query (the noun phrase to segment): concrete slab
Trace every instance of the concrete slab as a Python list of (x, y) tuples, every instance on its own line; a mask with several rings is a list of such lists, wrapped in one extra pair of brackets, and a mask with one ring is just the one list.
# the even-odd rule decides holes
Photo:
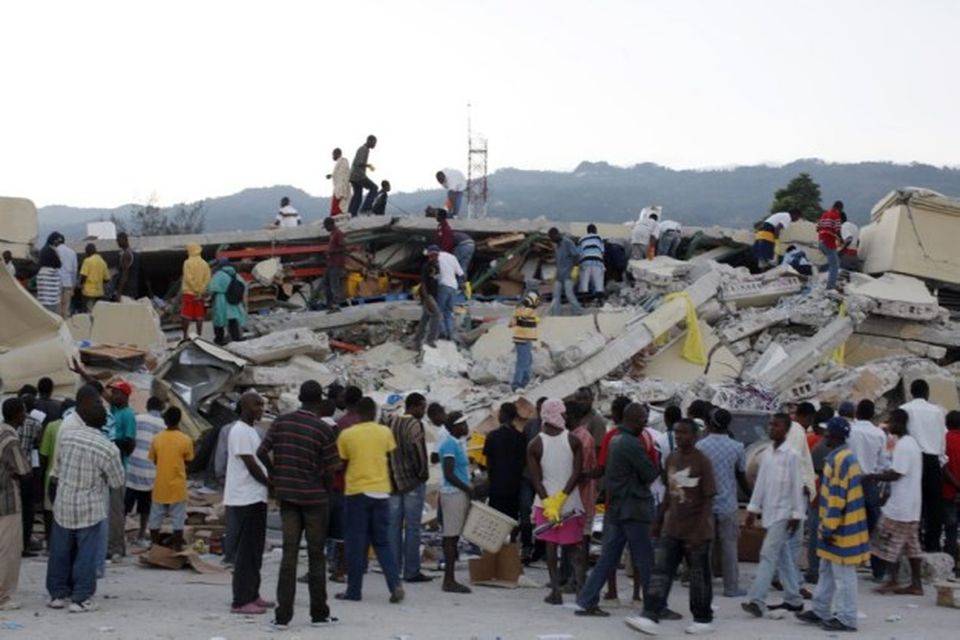
[(876, 279), (866, 275), (853, 273), (847, 289), (848, 294), (866, 297), (875, 303), (872, 312), (878, 315), (920, 321), (932, 320), (940, 316), (940, 308), (936, 297), (928, 291), (923, 281), (913, 277), (892, 273), (888, 273)]
[(90, 340), (92, 332), (92, 316), (86, 312), (82, 314), (76, 314), (70, 317), (66, 322), (68, 328), (74, 340), (78, 342)]
[[(581, 316), (541, 317), (539, 332), (541, 341), (549, 343), (552, 350), (557, 351), (575, 345), (582, 336), (588, 333), (598, 332), (608, 340), (622, 333), (632, 314), (625, 312), (604, 312), (595, 314), (586, 314)], [(499, 322), (477, 340), (471, 348), (471, 355), (476, 360), (494, 358), (509, 357), (513, 354), (512, 331), (505, 322)]]
[(411, 362), (416, 358), (417, 354), (413, 351), (393, 342), (387, 342), (354, 355), (351, 359), (356, 361), (363, 366), (373, 369), (385, 369), (391, 366)]
[(112, 302), (100, 302), (93, 308), (92, 317), (93, 325), (90, 340), (95, 344), (129, 345), (148, 350), (158, 350), (167, 348), (167, 339), (161, 328), (159, 316), (148, 299), (141, 299), (136, 301)]
[(224, 347), (230, 352), (245, 358), (255, 364), (265, 364), (288, 359), (296, 355), (308, 355), (319, 359), (323, 359), (329, 356), (331, 352), (327, 335), (304, 329), (289, 329), (269, 334), (261, 337), (239, 342), (233, 342)]
[(770, 327), (787, 321), (790, 317), (790, 313), (787, 309), (776, 307), (760, 313), (745, 313), (725, 324), (723, 328), (717, 331), (718, 337), (728, 343), (732, 343), (760, 332)]
[(960, 347), (960, 323), (956, 322), (934, 323), (924, 323), (874, 316), (869, 316), (858, 324), (856, 330), (857, 334), (872, 335), (922, 342), (947, 347)]
[(776, 364), (757, 371), (752, 371), (744, 377), (747, 382), (759, 384), (778, 391), (783, 392), (798, 378), (809, 371), (845, 341), (852, 333), (853, 329), (851, 320), (846, 317), (835, 319), (816, 334), (789, 352), (787, 357)]
[(785, 296), (792, 295), (799, 293), (803, 286), (802, 279), (792, 276), (786, 276), (769, 282), (755, 281), (731, 281), (724, 283), (720, 295), (721, 302), (730, 303), (735, 303), (738, 308), (761, 306), (771, 306)]
[(705, 349), (710, 355), (708, 366), (698, 365), (683, 358), (682, 353), (686, 331), (679, 335), (664, 348), (659, 350), (647, 362), (644, 368), (644, 375), (657, 379), (668, 380), (674, 383), (692, 383), (705, 374), (707, 382), (720, 382), (735, 379), (739, 374), (743, 363), (727, 347), (720, 345), (718, 337), (706, 322), (700, 321), (700, 329)]
[(941, 406), (948, 411), (960, 409), (960, 395), (958, 395), (957, 379), (947, 370), (941, 368), (930, 362), (920, 361), (905, 368), (902, 373), (903, 388), (906, 396), (910, 386), (915, 379), (924, 379), (930, 387), (930, 401)]
[(846, 341), (845, 354), (845, 365), (850, 366), (856, 366), (878, 359), (913, 355), (928, 358), (932, 360), (940, 360), (946, 356), (947, 348), (922, 342), (902, 340), (894, 338), (864, 335), (855, 333)]
[(238, 377), (238, 384), (262, 387), (280, 387), (297, 388), (304, 382), (308, 380), (315, 380), (326, 386), (333, 382), (338, 378), (337, 374), (324, 364), (304, 355), (295, 355), (287, 362), (280, 366), (247, 366)]

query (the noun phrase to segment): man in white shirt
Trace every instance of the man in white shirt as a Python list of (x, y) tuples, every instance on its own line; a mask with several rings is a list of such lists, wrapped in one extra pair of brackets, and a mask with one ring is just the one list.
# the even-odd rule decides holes
[(681, 232), (682, 228), (679, 222), (672, 220), (664, 220), (659, 223), (659, 236), (657, 246), (656, 255), (664, 255), (669, 257), (676, 258), (681, 240)]
[(798, 454), (785, 441), (791, 425), (790, 416), (779, 412), (773, 416), (769, 424), (769, 435), (773, 445), (764, 453), (749, 505), (745, 527), (754, 527), (757, 513), (761, 515), (762, 525), (766, 530), (760, 554), (760, 560), (755, 577), (742, 608), (755, 617), (762, 617), (767, 607), (765, 601), (775, 572), (779, 573), (784, 592), (784, 602), (768, 608), (795, 612), (803, 610), (803, 600), (800, 594), (800, 575), (796, 557), (791, 548), (801, 533), (800, 525), (805, 516), (806, 508)]
[(441, 337), (448, 340), (453, 340), (455, 336), (454, 315), (455, 297), (460, 288), (460, 283), (464, 277), (464, 273), (457, 258), (452, 254), (431, 246), (428, 250), (428, 256), (432, 259), (435, 254), (439, 270), (438, 280), (438, 293), (437, 302), (441, 312)]
[(466, 179), (463, 173), (455, 169), (449, 168), (436, 172), (436, 180), (447, 190), (447, 197), (444, 209), (447, 210), (449, 217), (456, 217), (460, 210), (462, 204), (463, 194), (466, 189)]
[(302, 220), (298, 211), (291, 205), (288, 196), (281, 199), (280, 207), (275, 222), (275, 226), (282, 228), (296, 227), (302, 224)]
[(351, 195), (350, 174), (351, 169), (349, 161), (343, 156), (341, 148), (335, 148), (332, 153), (332, 157), (335, 163), (332, 173), (326, 176), (327, 179), (332, 179), (333, 187), (330, 214), (331, 217), (347, 213)]
[(633, 251), (632, 258), (638, 260), (652, 258), (655, 251), (657, 240), (659, 237), (659, 229), (658, 214), (652, 212), (644, 217), (641, 212), (641, 216), (635, 224), (632, 231), (631, 240), (633, 247)]
[(908, 414), (907, 429), (919, 446), (923, 456), (922, 493), (922, 539), (924, 552), (939, 552), (941, 548), (941, 536), (944, 516), (943, 511), (941, 458), (945, 455), (946, 417), (945, 410), (929, 401), (929, 386), (925, 380), (917, 379), (911, 384), (910, 392), (913, 399), (900, 407)]
[[(923, 595), (921, 576), (922, 554), (919, 543), (919, 522), (921, 514), (921, 487), (923, 472), (922, 453), (916, 439), (907, 433), (909, 417), (903, 409), (893, 411), (889, 424), (890, 433), (899, 438), (894, 450), (891, 468), (882, 472), (865, 475), (865, 479), (891, 483), (890, 496), (882, 508), (882, 515), (871, 549), (873, 555), (887, 563), (888, 581), (875, 591), (886, 594)], [(898, 572), (901, 553), (905, 554), (909, 560), (912, 580), (910, 586), (902, 587), (898, 585)]]
[[(841, 226), (841, 236), (842, 244), (840, 248), (840, 268), (849, 271), (861, 271), (862, 263), (858, 255), (859, 237), (859, 230), (856, 224), (845, 219)], [(845, 218), (847, 214), (841, 214)]]
[[(877, 482), (868, 476), (887, 468), (886, 451), (886, 433), (872, 422), (875, 412), (875, 406), (872, 401), (865, 399), (859, 403), (854, 411), (852, 402), (844, 401), (838, 409), (838, 414), (851, 422), (851, 430), (848, 439), (848, 444), (858, 461), (864, 476), (862, 483), (869, 534), (873, 534), (880, 516), (880, 494)], [(884, 563), (872, 556), (871, 561), (874, 577), (879, 579), (883, 576)]]
[(70, 318), (73, 297), (73, 293), (77, 285), (78, 269), (78, 261), (76, 252), (63, 242), (62, 242), (55, 248), (61, 263), (61, 266), (59, 270), (61, 282), (61, 316), (65, 319)]
[(254, 426), (263, 417), (264, 399), (253, 390), (247, 390), (240, 399), (240, 418), (230, 429), (228, 440), (228, 455), (224, 496), (224, 504), (234, 510), (236, 520), (237, 544), (232, 584), (233, 596), (231, 612), (246, 615), (263, 614), (275, 605), (260, 598), (260, 573), (265, 543), (268, 488), (269, 481), (266, 469), (258, 459), (256, 454), (262, 440)]
[(755, 241), (753, 247), (753, 256), (760, 270), (765, 270), (774, 265), (776, 244), (781, 234), (789, 228), (791, 224), (799, 219), (801, 214), (800, 209), (792, 209), (788, 212), (778, 212), (767, 217), (757, 230), (755, 234)]

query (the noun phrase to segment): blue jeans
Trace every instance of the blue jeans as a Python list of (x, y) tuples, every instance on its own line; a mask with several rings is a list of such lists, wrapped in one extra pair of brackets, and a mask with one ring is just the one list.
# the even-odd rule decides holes
[(842, 565), (820, 558), (819, 571), (820, 579), (817, 584), (812, 601), (813, 612), (822, 619), (827, 620), (835, 617), (844, 624), (853, 628), (857, 627), (857, 586), (856, 565)]
[(462, 191), (448, 191), (447, 194), (448, 201), (450, 202), (450, 209), (449, 213), (450, 217), (454, 217), (458, 215), (461, 209), (464, 192)]
[(425, 483), (405, 493), (393, 494), (389, 497), (389, 533), (390, 547), (398, 567), (398, 573), (402, 573), (404, 580), (410, 579), (421, 573), (420, 553), (421, 533), (421, 524), (425, 495)]
[(681, 241), (681, 235), (679, 231), (673, 230), (669, 230), (661, 234), (657, 244), (657, 255), (663, 255), (675, 258)]
[[(862, 483), (868, 531), (872, 537), (875, 530), (881, 514), (881, 504), (879, 490), (876, 481), (870, 480), (864, 480)], [(885, 572), (885, 562), (871, 554), (870, 561), (872, 571), (872, 575), (876, 578), (882, 578)]]
[[(377, 185), (366, 176), (360, 181), (350, 180), (352, 191), (352, 196), (348, 208), (349, 214), (354, 217), (360, 212), (370, 212), (379, 189)], [(366, 198), (363, 198), (363, 192), (364, 188), (368, 190)]]
[(605, 518), (603, 528), (603, 543), (600, 557), (577, 597), (577, 605), (585, 609), (597, 608), (601, 590), (611, 573), (617, 570), (625, 545), (629, 544), (632, 559), (645, 591), (648, 586), (653, 566), (653, 548), (649, 533), (649, 523), (633, 521), (615, 522), (610, 518)]
[(827, 263), (828, 277), (826, 287), (829, 291), (836, 288), (839, 272), (839, 252), (835, 249), (830, 249), (820, 242), (819, 249), (823, 252), (827, 259)]
[(516, 363), (515, 370), (511, 386), (513, 390), (521, 389), (527, 386), (532, 376), (532, 341), (514, 342), (516, 354)]
[(800, 527), (792, 534), (787, 531), (788, 520), (780, 520), (769, 525), (766, 530), (760, 553), (760, 558), (756, 574), (747, 595), (748, 600), (757, 604), (763, 609), (766, 605), (766, 599), (775, 572), (778, 573), (784, 589), (784, 600), (788, 605), (802, 605), (802, 598), (799, 593), (800, 577), (795, 552), (795, 541), (801, 537)]
[(558, 277), (553, 286), (553, 298), (552, 303), (548, 311), (548, 315), (556, 315), (560, 313), (562, 305), (562, 295), (566, 295), (568, 303), (573, 307), (575, 314), (580, 315), (583, 311), (576, 297), (573, 280), (569, 277), (562, 280)]
[(454, 257), (457, 259), (464, 274), (468, 274), (469, 269), (475, 252), (476, 246), (474, 241), (471, 239), (469, 240), (465, 240), (459, 243), (454, 247), (453, 252)]
[(454, 303), (457, 290), (451, 287), (444, 285), (438, 285), (438, 292), (437, 301), (441, 314), (441, 336), (447, 339), (452, 340), (455, 334), (454, 317)]
[(391, 594), (400, 585), (399, 572), (389, 542), (388, 528), (389, 518), (389, 508), (388, 499), (376, 499), (363, 494), (345, 496), (344, 501), (345, 529), (345, 551), (348, 576), (346, 598), (357, 600), (361, 599), (363, 577), (366, 566), (367, 550), (372, 545)]
[(710, 542), (693, 545), (680, 539), (663, 536), (659, 539), (655, 554), (654, 567), (648, 588), (644, 590), (643, 605), (643, 616), (657, 622), (666, 608), (671, 587), (678, 567), (685, 559), (688, 567), (690, 609), (695, 623), (709, 623), (713, 621), (712, 600), (712, 579), (710, 563)]
[(51, 525), (51, 535), (46, 580), (46, 587), (52, 599), (70, 599), (76, 603), (81, 603), (91, 598), (96, 593), (98, 557), (101, 561), (106, 553), (98, 555), (102, 536), (105, 540), (101, 523), (78, 529), (66, 529), (54, 520)]

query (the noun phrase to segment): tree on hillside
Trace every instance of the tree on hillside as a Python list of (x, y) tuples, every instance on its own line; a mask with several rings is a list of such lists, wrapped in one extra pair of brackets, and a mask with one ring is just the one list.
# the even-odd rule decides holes
[(808, 173), (801, 173), (788, 183), (786, 187), (780, 189), (775, 192), (773, 202), (770, 208), (770, 214), (782, 211), (788, 211), (794, 208), (800, 209), (802, 218), (812, 221), (817, 221), (823, 212), (821, 204), (821, 192), (820, 187), (811, 177)]
[(119, 230), (135, 236), (149, 236), (195, 234), (203, 232), (206, 214), (204, 201), (191, 204), (180, 204), (170, 208), (163, 209), (156, 205), (155, 200), (151, 199), (144, 205), (135, 207), (127, 218), (122, 219), (112, 214), (111, 219)]

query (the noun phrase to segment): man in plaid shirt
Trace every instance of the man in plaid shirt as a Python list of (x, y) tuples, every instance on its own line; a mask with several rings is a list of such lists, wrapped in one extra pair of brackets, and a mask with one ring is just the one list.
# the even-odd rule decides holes
[(20, 608), (20, 604), (12, 599), (19, 579), (22, 545), (20, 491), (19, 485), (25, 476), (29, 478), (30, 469), (29, 462), (23, 456), (19, 446), (17, 431), (22, 428), (25, 415), (23, 402), (16, 398), (10, 398), (5, 401), (2, 408), (3, 422), (0, 426), (0, 611), (7, 611)]
[(94, 611), (99, 607), (91, 600), (96, 590), (100, 523), (107, 517), (106, 508), (107, 490), (124, 487), (125, 477), (118, 448), (104, 437), (100, 430), (106, 425), (106, 411), (95, 388), (83, 387), (77, 395), (77, 415), (87, 428), (76, 428), (62, 434), (57, 455), (58, 475), (46, 583), (51, 599), (47, 606), (56, 609), (68, 607), (73, 614)]

